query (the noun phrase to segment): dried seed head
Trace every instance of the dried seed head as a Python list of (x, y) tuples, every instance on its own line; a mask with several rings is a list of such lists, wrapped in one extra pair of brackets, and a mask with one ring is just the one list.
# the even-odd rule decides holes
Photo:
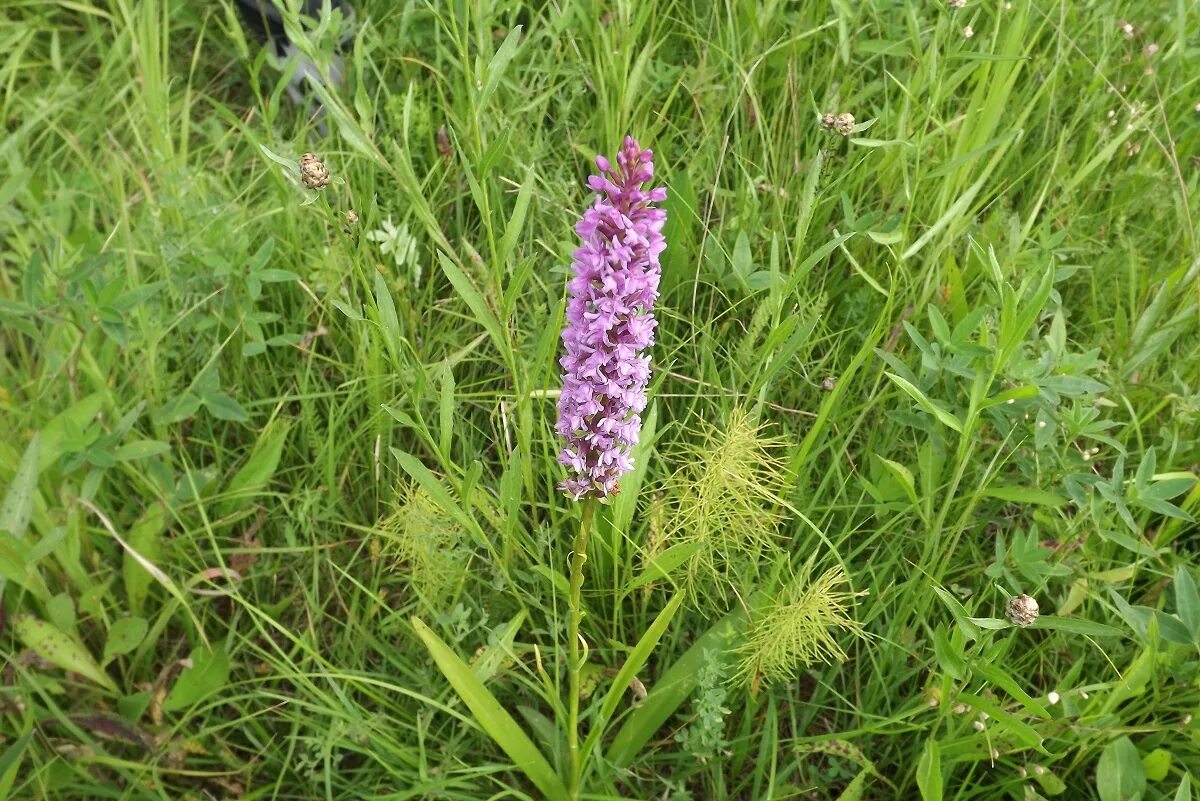
[(1010, 621), (1019, 626), (1023, 627), (1031, 625), (1039, 616), (1039, 606), (1036, 600), (1027, 594), (1023, 594), (1010, 599), (1007, 609), (1007, 615)]
[(345, 216), (345, 221), (347, 225), (355, 225), (359, 220), (357, 213), (352, 209), (346, 211)]
[(826, 392), (831, 392), (836, 388), (837, 380), (835, 377), (830, 376), (823, 379), (821, 386), (822, 390)]
[(854, 131), (855, 119), (853, 115), (849, 113), (843, 113), (836, 116), (833, 127), (836, 132), (843, 136), (848, 136)]
[(821, 115), (819, 123), (821, 128), (827, 130), (834, 129), (838, 116), (832, 113), (826, 113)]
[(1126, 39), (1132, 39), (1137, 34), (1134, 27), (1129, 21), (1122, 21), (1117, 24), (1120, 30)]
[(963, 37), (969, 39), (973, 37), (975, 33), (972, 26), (968, 25), (963, 28), (962, 33)]
[(313, 189), (322, 189), (330, 183), (330, 174), (327, 168), (318, 156), (312, 153), (306, 153), (301, 156), (300, 163), (300, 175), (306, 186)]
[(964, 7), (966, 3), (966, 0), (948, 0), (948, 7), (951, 9), (960, 9)]

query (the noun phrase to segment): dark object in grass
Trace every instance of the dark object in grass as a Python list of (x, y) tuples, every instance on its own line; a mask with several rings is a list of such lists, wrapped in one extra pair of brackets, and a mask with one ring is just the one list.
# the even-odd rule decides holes
[[(344, 67), (340, 54), (335, 54), (329, 63), (327, 75), (288, 37), (279, 0), (234, 0), (247, 29), (272, 49), (273, 61), (281, 69), (290, 70), (294, 62), (295, 67), (287, 89), (289, 95), (296, 104), (304, 104), (311, 93), (311, 85), (324, 83), (326, 76), (334, 88), (343, 83)], [(320, 18), (325, 0), (300, 0), (300, 21), (305, 26)], [(343, 0), (328, 0), (331, 10), (340, 10), (344, 17), (354, 14), (352, 6)], [(338, 42), (338, 51), (343, 50), (348, 43), (348, 38)]]

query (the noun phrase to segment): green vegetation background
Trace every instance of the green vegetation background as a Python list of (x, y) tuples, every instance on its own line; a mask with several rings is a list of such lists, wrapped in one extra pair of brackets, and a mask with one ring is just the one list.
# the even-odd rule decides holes
[[(669, 193), (653, 402), (636, 472), (604, 514), (588, 562), (584, 634), (602, 693), (677, 585), (688, 598), (637, 680), (587, 781), (591, 798), (1188, 798), (1200, 763), (1200, 602), (1195, 589), (1200, 458), (1200, 22), (1190, 3), (969, 2), (360, 2), (345, 85), (318, 124), (289, 100), (227, 2), (7, 2), (0, 7), (0, 796), (13, 799), (525, 799), (535, 792), (452, 693), (409, 621), (418, 615), (469, 661), (553, 763), (561, 767), (562, 586), (577, 511), (557, 491), (554, 394), (566, 271), (594, 155), (632, 132), (653, 150)], [(845, 572), (848, 614), (864, 635), (830, 628), (823, 661), (754, 626), (802, 603), (807, 565)], [(657, 727), (637, 712), (675, 665), (687, 679)], [(307, 150), (323, 158), (334, 181), (319, 193), (299, 184), (294, 165)], [(1039, 601), (1044, 621), (1027, 630), (1004, 621), (1008, 597), (1024, 592)], [(303, 47), (327, 64), (339, 22), (328, 19)], [(822, 113), (852, 113), (848, 137), (821, 128)]]

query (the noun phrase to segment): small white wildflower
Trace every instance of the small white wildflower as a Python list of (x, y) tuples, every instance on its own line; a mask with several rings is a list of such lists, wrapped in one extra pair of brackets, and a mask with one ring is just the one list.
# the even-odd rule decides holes
[(1080, 697), (1084, 700), (1088, 700), (1090, 696), (1089, 695), (1086, 691), (1082, 690), (1080, 690)]
[(1091, 457), (1091, 454), (1086, 451), (1084, 451), (1082, 455), (1083, 460), (1086, 462), (1086, 461), (1090, 461)]
[(948, 0), (948, 5), (950, 9), (960, 9), (964, 7), (966, 0)]
[(1018, 767), (1018, 775), (1023, 779), (1028, 777), (1028, 771), (1023, 767)]
[(417, 257), (417, 243), (415, 238), (410, 235), (409, 229), (406, 223), (397, 228), (389, 217), (382, 222), (381, 229), (371, 231), (367, 235), (368, 240), (378, 243), (381, 254), (386, 255), (390, 254), (397, 267), (403, 268), (411, 264), (414, 282), (419, 283), (421, 279), (421, 267)]
[(1047, 696), (1047, 700), (1049, 704), (1053, 705), (1058, 703), (1060, 699), (1059, 693), (1055, 691), (1051, 691)]
[(1147, 57), (1152, 57), (1159, 51), (1160, 47), (1157, 42), (1151, 42), (1145, 49), (1145, 53)]
[(1006, 11), (1010, 11), (1013, 7), (1013, 6), (1012, 2), (1005, 2), (1003, 5), (1003, 10)]
[(1047, 424), (1045, 420), (1040, 420), (1038, 421), (1037, 422), (1037, 427), (1040, 428), (1045, 428)]
[(1197, 113), (1200, 113), (1200, 103), (1197, 103), (1194, 107), (1194, 111)]
[(1005, 402), (1009, 405), (1013, 405), (1015, 402), (1015, 398), (1010, 398)]
[(981, 721), (977, 720), (972, 723), (974, 730), (981, 732), (985, 730), (985, 724)]
[(1193, 716), (1190, 712), (1181, 719), (1181, 725), (1186, 726), (1190, 725), (1193, 720)]
[(992, 762), (999, 758), (1000, 754), (999, 750), (993, 747), (990, 751), (990, 755)]
[(1135, 35), (1135, 29), (1133, 25), (1127, 21), (1120, 21), (1118, 25), (1121, 32), (1122, 32), (1126, 39), (1132, 39)]
[(1034, 773), (1039, 776), (1043, 776), (1047, 773), (1047, 769), (1043, 766), (1039, 765), (1034, 765), (1033, 768)]
[(967, 711), (968, 707), (963, 703), (957, 703), (951, 710), (956, 714), (963, 714)]
[(963, 37), (969, 39), (974, 36), (974, 31), (972, 26), (968, 25), (963, 28), (962, 33)]
[(981, 711), (979, 714), (980, 719), (984, 721), (988, 720), (990, 717), (989, 713), (985, 712), (986, 711)]

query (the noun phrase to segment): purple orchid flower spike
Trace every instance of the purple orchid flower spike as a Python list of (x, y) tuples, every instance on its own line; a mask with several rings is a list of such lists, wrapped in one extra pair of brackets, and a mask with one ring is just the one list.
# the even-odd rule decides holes
[(564, 371), (556, 430), (567, 440), (558, 460), (569, 469), (561, 488), (576, 500), (588, 497), (607, 498), (618, 493), (620, 478), (632, 468), (631, 451), (638, 441), (650, 372), (649, 348), (653, 345), (656, 322), (652, 313), (658, 294), (661, 253), (667, 248), (662, 232), (667, 213), (654, 205), (666, 200), (666, 188), (643, 188), (654, 176), (653, 154), (627, 136), (613, 165), (601, 155), (595, 160), (601, 174), (589, 177), (588, 186), (599, 194), (575, 228), (584, 243), (574, 252), (563, 340), (565, 353), (559, 362)]

